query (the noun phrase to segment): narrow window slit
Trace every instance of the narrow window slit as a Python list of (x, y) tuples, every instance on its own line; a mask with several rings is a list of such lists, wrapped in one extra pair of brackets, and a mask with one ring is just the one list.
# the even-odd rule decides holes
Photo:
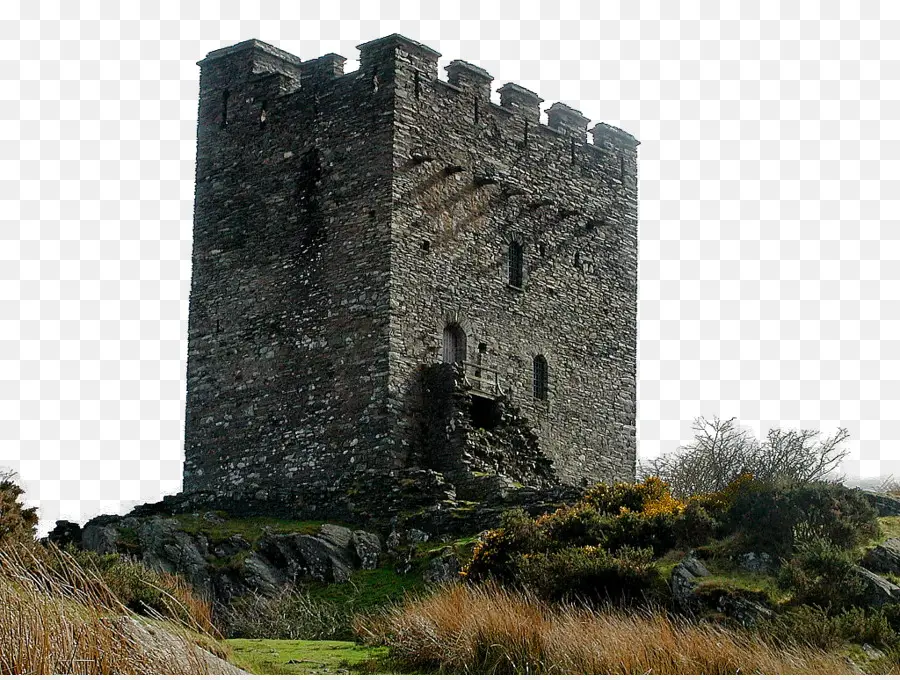
[(414, 94), (417, 99), (420, 97), (421, 91), (420, 74), (418, 70), (414, 74)]
[(576, 142), (573, 137), (570, 141), (570, 147), (571, 163), (574, 164), (576, 163)]
[(259, 121), (260, 123), (260, 127), (263, 128), (266, 126), (267, 118), (267, 102), (263, 101), (261, 104)]
[(509, 245), (508, 256), (508, 284), (517, 288), (521, 288), (523, 284), (524, 265), (523, 248), (522, 244), (516, 241), (512, 241)]
[(479, 123), (479, 104), (478, 99), (474, 99), (474, 121), (476, 124)]

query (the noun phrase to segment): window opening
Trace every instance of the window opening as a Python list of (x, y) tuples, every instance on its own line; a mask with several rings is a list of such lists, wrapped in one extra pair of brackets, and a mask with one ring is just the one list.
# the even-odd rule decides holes
[(548, 365), (544, 355), (537, 355), (533, 361), (533, 393), (535, 398), (541, 400), (547, 400), (548, 396)]
[(512, 241), (509, 245), (508, 257), (509, 271), (509, 284), (514, 287), (521, 288), (523, 284), (524, 265), (523, 250), (522, 244), (517, 241)]
[(443, 356), (444, 363), (464, 363), (466, 359), (466, 336), (464, 331), (460, 325), (456, 323), (451, 323), (446, 326), (444, 331)]

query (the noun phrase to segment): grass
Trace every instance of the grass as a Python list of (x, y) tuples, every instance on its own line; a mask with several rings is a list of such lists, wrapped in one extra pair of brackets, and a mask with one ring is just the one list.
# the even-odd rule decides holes
[(746, 594), (750, 599), (767, 603), (771, 605), (778, 605), (787, 603), (791, 597), (791, 593), (779, 587), (777, 579), (773, 576), (742, 571), (730, 571), (732, 572), (716, 573), (708, 577), (702, 577), (698, 579), (701, 591), (719, 589), (738, 594)]
[(225, 641), (231, 651), (231, 657), (235, 663), (253, 674), (267, 675), (334, 674), (341, 670), (352, 670), (365, 673), (374, 669), (386, 657), (387, 649), (383, 647), (365, 647), (354, 642), (342, 641), (273, 640), (265, 639), (230, 639)]
[(414, 570), (406, 574), (397, 574), (391, 566), (386, 566), (371, 570), (354, 571), (349, 581), (341, 583), (320, 583), (316, 582), (308, 584), (306, 591), (312, 598), (322, 600), (361, 612), (368, 611), (400, 601), (407, 594), (421, 591), (424, 585), (421, 578), (421, 574)]
[[(194, 674), (207, 672), (207, 666), (194, 642), (199, 638), (209, 639), (208, 647), (215, 648), (214, 641), (199, 630), (191, 631), (169, 620), (165, 631), (136, 622), (125, 605), (106, 584), (98, 572), (87, 569), (71, 556), (52, 546), (47, 547), (25, 542), (5, 546), (0, 552), (0, 674)], [(138, 631), (147, 631), (144, 636), (136, 635)]]
[(880, 539), (873, 541), (873, 545), (881, 542), (890, 538), (900, 538), (900, 516), (893, 516), (889, 517), (881, 517), (877, 519), (880, 526), (882, 535)]
[(853, 672), (847, 661), (836, 654), (799, 646), (777, 646), (747, 632), (672, 617), (659, 610), (590, 609), (576, 606), (550, 606), (532, 597), (489, 586), (476, 588), (456, 586), (441, 589), (426, 597), (407, 601), (381, 616), (359, 620), (357, 632), (368, 644), (384, 644), (391, 648), (389, 659), (400, 671), (415, 673), (542, 674), (747, 674), (844, 674)]
[[(193, 535), (203, 534), (214, 543), (224, 541), (238, 534), (251, 544), (255, 544), (263, 535), (266, 530), (278, 534), (298, 533), (311, 535), (318, 532), (325, 521), (293, 520), (265, 517), (232, 518), (223, 513), (213, 513), (223, 521), (210, 521), (198, 513), (173, 515), (183, 532)], [(336, 522), (330, 522), (334, 524), (341, 524)]]

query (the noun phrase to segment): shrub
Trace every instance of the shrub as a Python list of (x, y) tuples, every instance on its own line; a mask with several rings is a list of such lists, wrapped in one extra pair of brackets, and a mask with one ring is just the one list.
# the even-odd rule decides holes
[(669, 485), (655, 477), (650, 477), (639, 483), (617, 483), (613, 485), (597, 484), (586, 492), (584, 496), (584, 502), (596, 508), (599, 513), (618, 515), (623, 509), (634, 512), (640, 512), (654, 502), (661, 502), (668, 503), (671, 499)]
[(504, 514), (499, 528), (484, 532), (474, 547), (472, 558), (462, 574), (476, 581), (490, 576), (503, 580), (512, 580), (515, 575), (515, 557), (521, 554), (541, 551), (546, 541), (542, 527), (520, 509), (515, 509)]
[(676, 497), (687, 497), (693, 494), (716, 492), (724, 489), (742, 474), (748, 473), (758, 480), (787, 482), (801, 484), (827, 479), (838, 467), (848, 452), (840, 446), (850, 437), (845, 429), (839, 428), (834, 436), (821, 439), (820, 431), (771, 429), (761, 442), (739, 426), (734, 418), (728, 420), (699, 418), (694, 422), (695, 437), (693, 442), (670, 453), (642, 463), (640, 472), (647, 476), (657, 477), (668, 483)]
[(227, 637), (257, 639), (285, 639), (326, 640), (351, 639), (353, 611), (336, 603), (311, 597), (308, 593), (295, 587), (288, 587), (276, 594), (266, 597), (255, 594), (237, 598), (219, 612), (221, 625)]
[(30, 541), (34, 540), (38, 517), (35, 508), (25, 508), (21, 497), (25, 491), (18, 485), (12, 472), (0, 471), (0, 545), (16, 541)]
[(866, 610), (855, 607), (835, 614), (831, 613), (820, 607), (802, 605), (785, 611), (767, 626), (767, 636), (774, 640), (790, 640), (797, 643), (828, 650), (842, 648), (847, 642), (859, 644), (869, 644), (884, 648), (895, 646), (900, 638), (892, 625), (886, 612), (879, 610)]
[(553, 553), (520, 556), (517, 561), (518, 584), (548, 599), (560, 600), (581, 599), (630, 599), (647, 591), (658, 577), (658, 572), (653, 562), (653, 550), (625, 547), (612, 554), (599, 547), (572, 547)]
[(802, 545), (790, 560), (783, 565), (779, 575), (779, 582), (782, 587), (792, 590), (796, 603), (822, 607), (828, 611), (836, 611), (851, 607), (863, 591), (863, 585), (854, 571), (855, 561), (851, 553), (836, 546), (826, 539), (819, 538)]
[(835, 484), (822, 482), (797, 486), (757, 481), (743, 486), (735, 496), (729, 515), (730, 529), (743, 532), (747, 549), (767, 552), (781, 556), (789, 556), (798, 542), (824, 539), (840, 548), (852, 548), (866, 540), (877, 536), (879, 532), (876, 513), (860, 491)]

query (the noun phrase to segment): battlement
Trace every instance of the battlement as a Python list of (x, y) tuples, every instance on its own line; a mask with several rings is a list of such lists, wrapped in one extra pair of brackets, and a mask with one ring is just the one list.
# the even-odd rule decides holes
[[(201, 122), (221, 129), (247, 122), (257, 128), (262, 115), (267, 127), (279, 125), (279, 108), (294, 110), (304, 101), (315, 100), (319, 114), (340, 116), (349, 100), (360, 102), (379, 97), (385, 111), (412, 100), (420, 110), (424, 106), (458, 112), (476, 126), (493, 125), (506, 140), (525, 148), (542, 136), (551, 139), (564, 138), (559, 152), (577, 156), (580, 162), (598, 167), (605, 165), (607, 171), (622, 178), (629, 167), (636, 171), (636, 148), (640, 142), (628, 133), (601, 121), (591, 128), (592, 143), (587, 143), (589, 117), (562, 102), (553, 103), (546, 111), (546, 123), (541, 121), (543, 99), (536, 93), (514, 83), (506, 83), (496, 89), (500, 97), (499, 106), (491, 101), (493, 76), (482, 67), (456, 58), (446, 66), (447, 80), (438, 78), (438, 51), (398, 33), (359, 44), (359, 70), (344, 73), (345, 57), (333, 53), (305, 60), (255, 38), (211, 52), (201, 61)], [(321, 97), (338, 89), (340, 100), (331, 110)]]

